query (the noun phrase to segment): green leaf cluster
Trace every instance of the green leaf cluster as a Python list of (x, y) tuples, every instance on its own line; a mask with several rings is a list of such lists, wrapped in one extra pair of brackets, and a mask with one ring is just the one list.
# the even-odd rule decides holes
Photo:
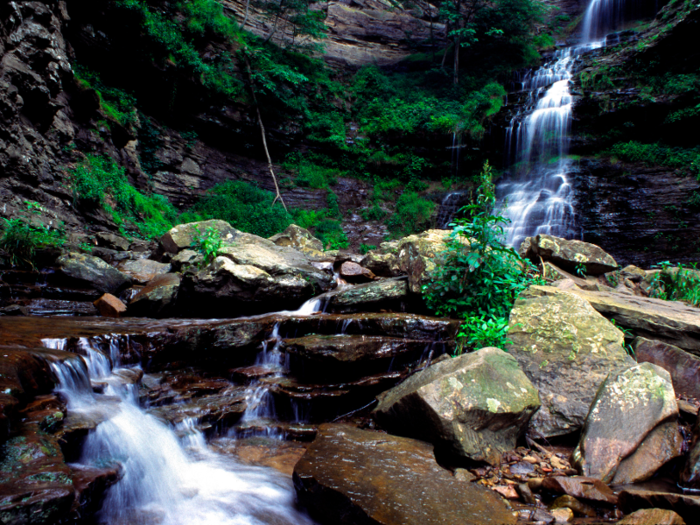
[(669, 261), (665, 261), (658, 264), (660, 271), (654, 275), (651, 282), (650, 295), (660, 299), (674, 301), (682, 301), (690, 304), (696, 307), (700, 307), (700, 271), (696, 263), (692, 263), (687, 266), (680, 264), (674, 266)]
[(0, 237), (0, 248), (8, 253), (10, 264), (14, 266), (35, 267), (37, 251), (44, 248), (63, 246), (65, 239), (65, 232), (61, 229), (55, 229), (43, 224), (37, 225), (25, 217), (17, 217), (13, 219), (3, 218), (4, 228)]

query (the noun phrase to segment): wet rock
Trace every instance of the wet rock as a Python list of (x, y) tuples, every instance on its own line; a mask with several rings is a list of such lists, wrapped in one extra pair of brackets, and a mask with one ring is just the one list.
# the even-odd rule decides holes
[(192, 247), (199, 237), (211, 228), (218, 233), (223, 242), (229, 243), (235, 241), (241, 233), (226, 222), (221, 220), (209, 220), (205, 221), (183, 224), (176, 226), (163, 235), (160, 241), (165, 251), (169, 253), (176, 254), (182, 250)]
[(103, 294), (100, 298), (93, 303), (98, 310), (101, 316), (106, 317), (119, 317), (125, 313), (127, 309), (126, 305), (118, 298), (110, 294)]
[(435, 462), (431, 446), (422, 442), (342, 425), (321, 425), (318, 436), (294, 468), (294, 483), (300, 502), (309, 509), (310, 514), (321, 523), (337, 525), (372, 524), (386, 524), (425, 525), (451, 523), (482, 525), (503, 525), (515, 523), (515, 517), (497, 495), (485, 488), (459, 481)]
[(544, 234), (540, 234), (531, 238), (530, 246), (526, 256), (538, 263), (540, 257), (546, 261), (550, 261), (565, 270), (576, 273), (577, 267), (584, 267), (586, 275), (598, 275), (615, 270), (618, 266), (615, 260), (598, 246), (578, 240), (568, 240)]
[(333, 379), (351, 379), (375, 373), (387, 372), (392, 364), (395, 369), (406, 363), (417, 361), (430, 345), (430, 341), (395, 338), (378, 336), (346, 335), (328, 336), (310, 335), (304, 337), (284, 340), (280, 349), (289, 355), (292, 373), (302, 378), (310, 378), (326, 382)]
[(659, 340), (678, 347), (700, 356), (700, 309), (689, 306), (682, 303), (616, 293), (604, 292), (592, 292), (581, 290), (573, 290), (572, 292), (589, 302), (593, 308), (602, 314), (615, 320), (617, 325), (631, 330), (635, 335), (653, 340)]
[(72, 482), (75, 488), (75, 500), (73, 504), (72, 513), (79, 515), (82, 519), (86, 519), (94, 515), (101, 507), (107, 490), (120, 479), (120, 466), (115, 466), (104, 468), (95, 468), (74, 464), (70, 466)]
[(402, 274), (397, 256), (395, 253), (383, 253), (372, 250), (365, 255), (360, 264), (378, 276), (385, 277), (396, 277)]
[(625, 517), (616, 523), (616, 525), (685, 525), (686, 523), (677, 513), (670, 510), (658, 509), (641, 509)]
[(629, 456), (621, 461), (612, 481), (612, 485), (622, 485), (642, 482), (650, 478), (663, 466), (670, 461), (681, 456), (683, 449), (683, 437), (680, 431), (680, 427), (676, 421), (670, 421), (659, 425), (646, 436), (639, 447)]
[(340, 268), (340, 276), (349, 283), (364, 283), (375, 279), (374, 273), (370, 270), (361, 266), (362, 265), (349, 261), (345, 261)]
[(688, 495), (639, 489), (627, 489), (620, 492), (619, 497), (619, 508), (626, 513), (631, 513), (640, 509), (661, 509), (673, 511), (679, 515), (688, 523), (695, 523), (700, 513), (700, 497)]
[(440, 255), (446, 246), (445, 242), (451, 230), (429, 230), (418, 234), (409, 236), (400, 240), (397, 247), (397, 255), (400, 271), (408, 276), (410, 293), (421, 294), (423, 285), (429, 282), (436, 267), (440, 262)]
[(680, 476), (680, 480), (683, 486), (684, 486), (696, 489), (700, 489), (700, 416), (698, 416), (692, 430), (692, 439), (689, 452), (683, 469)]
[(156, 277), (150, 281), (146, 287), (136, 294), (129, 304), (129, 313), (133, 315), (152, 317), (164, 317), (173, 313), (179, 293), (181, 282), (181, 275), (173, 273), (167, 273)]
[(533, 437), (551, 437), (575, 432), (582, 428), (591, 403), (600, 385), (610, 372), (635, 363), (625, 352), (623, 333), (597, 312), (584, 300), (572, 293), (545, 286), (532, 286), (516, 300), (510, 316), (509, 338), (513, 343), (509, 348), (509, 353), (515, 357), (525, 373), (539, 391), (542, 406), (531, 420), (529, 432)]
[(245, 389), (233, 387), (222, 391), (218, 394), (201, 396), (185, 401), (150, 409), (149, 413), (160, 419), (176, 426), (186, 420), (193, 419), (197, 421), (198, 428), (202, 430), (221, 423), (226, 428), (237, 422), (243, 415), (247, 407)]
[(135, 260), (126, 260), (119, 263), (118, 269), (132, 278), (134, 282), (141, 284), (145, 284), (152, 280), (158, 276), (169, 273), (172, 269), (171, 264), (162, 263), (147, 259), (137, 259)]
[(580, 441), (573, 455), (575, 463), (583, 475), (600, 479), (607, 483), (611, 483), (622, 460), (634, 452), (644, 439), (658, 424), (678, 416), (678, 408), (669, 373), (651, 363), (643, 363), (610, 375), (601, 385), (591, 406)]
[(550, 506), (550, 510), (565, 508), (571, 509), (576, 514), (588, 517), (595, 517), (596, 515), (595, 509), (588, 505), (579, 501), (575, 497), (568, 495), (564, 495), (557, 498)]
[(375, 416), (382, 425), (394, 432), (428, 441), (457, 455), (494, 464), (499, 461), (501, 453), (515, 448), (517, 439), (524, 431), (532, 415), (540, 405), (537, 391), (522, 371), (513, 357), (497, 348), (484, 349), (433, 365), (379, 396)]
[(659, 366), (670, 373), (676, 395), (692, 398), (700, 398), (700, 384), (697, 379), (700, 375), (700, 357), (695, 356), (675, 346), (656, 340), (651, 340), (639, 337), (632, 342), (637, 362), (648, 362)]
[(24, 316), (29, 315), (29, 310), (25, 307), (20, 305), (11, 305), (0, 308), (0, 315), (13, 316)]
[(312, 235), (309, 231), (294, 224), (286, 228), (283, 232), (270, 237), (269, 240), (280, 246), (288, 246), (296, 249), (310, 256), (323, 256), (323, 243)]
[(614, 492), (603, 482), (598, 479), (579, 476), (579, 477), (552, 476), (544, 478), (541, 485), (543, 489), (560, 494), (566, 494), (575, 498), (614, 505), (617, 504), (618, 499)]
[(388, 308), (399, 305), (401, 301), (406, 300), (410, 291), (406, 279), (398, 279), (390, 279), (363, 284), (335, 292), (331, 292), (326, 296), (328, 309), (337, 312), (344, 312), (362, 310), (375, 310), (381, 308)]
[(108, 293), (115, 293), (125, 288), (130, 285), (131, 279), (126, 275), (109, 265), (99, 258), (85, 254), (72, 252), (63, 255), (58, 259), (56, 264), (64, 274), (83, 283), (87, 284), (101, 292)]
[(107, 232), (99, 232), (95, 234), (95, 239), (99, 246), (108, 248), (113, 250), (122, 251), (128, 251), (130, 247), (130, 242), (126, 239), (120, 236)]
[(550, 510), (550, 512), (554, 518), (555, 523), (567, 523), (573, 521), (574, 517), (574, 513), (570, 508), (566, 507), (561, 507), (563, 508), (558, 508)]

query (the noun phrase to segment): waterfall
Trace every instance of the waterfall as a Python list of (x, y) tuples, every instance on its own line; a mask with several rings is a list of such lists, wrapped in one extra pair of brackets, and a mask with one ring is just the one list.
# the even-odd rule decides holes
[(524, 110), (515, 115), (506, 130), (506, 158), (511, 164), (508, 175), (498, 182), (496, 211), (511, 221), (506, 231), (506, 243), (517, 248), (526, 237), (542, 233), (567, 238), (579, 237), (570, 173), (572, 161), (568, 156), (572, 115), (572, 98), (569, 86), (576, 60), (581, 54), (603, 46), (607, 32), (619, 28), (624, 21), (649, 9), (632, 0), (592, 0), (585, 13), (580, 44), (559, 49), (550, 60), (537, 70), (525, 74), (520, 86), (528, 95)]
[[(228, 457), (216, 454), (207, 448), (203, 437), (191, 421), (184, 421), (178, 429), (188, 434), (180, 441), (173, 430), (141, 409), (137, 404), (136, 385), (126, 385), (105, 356), (86, 342), (81, 344), (88, 355), (51, 364), (58, 381), (57, 390), (66, 401), (69, 412), (81, 412), (88, 418), (92, 412), (99, 412), (103, 421), (87, 438), (80, 461), (81, 465), (91, 466), (120, 465), (121, 479), (110, 488), (98, 517), (100, 523), (158, 524), (165, 525), (251, 525), (255, 524), (312, 525), (312, 521), (294, 507), (294, 492), (291, 483), (272, 469), (241, 464)], [(90, 383), (97, 371), (100, 381), (107, 384), (103, 395), (93, 393)]]

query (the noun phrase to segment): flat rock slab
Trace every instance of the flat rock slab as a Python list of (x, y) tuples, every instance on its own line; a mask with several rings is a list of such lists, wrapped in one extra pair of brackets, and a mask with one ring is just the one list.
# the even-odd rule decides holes
[(318, 436), (295, 467), (293, 479), (299, 500), (320, 523), (331, 525), (434, 525), (507, 525), (516, 523), (516, 518), (499, 496), (485, 488), (460, 481), (436, 463), (431, 445), (419, 441), (356, 428), (345, 425), (326, 424), (320, 427)]
[(158, 262), (153, 260), (145, 259), (137, 259), (133, 260), (126, 260), (119, 263), (118, 268), (120, 271), (128, 275), (136, 282), (142, 284), (146, 284), (158, 275), (169, 273), (172, 269), (171, 264)]
[(594, 309), (609, 318), (613, 318), (618, 325), (632, 330), (635, 335), (649, 339), (659, 340), (678, 347), (700, 356), (700, 309), (689, 306), (683, 303), (610, 292), (595, 292), (580, 290), (571, 290), (575, 294), (589, 302)]
[(636, 489), (628, 489), (621, 492), (619, 496), (619, 506), (622, 511), (626, 513), (630, 513), (640, 509), (651, 509), (655, 508), (668, 510), (672, 510), (678, 514), (688, 523), (696, 523), (700, 514), (700, 497), (687, 495)]
[(583, 475), (598, 478), (608, 483), (612, 482), (616, 471), (622, 460), (634, 452), (648, 434), (661, 422), (677, 418), (678, 408), (670, 376), (665, 370), (649, 363), (643, 363), (618, 372), (611, 374), (601, 386), (591, 406), (580, 441), (573, 455), (576, 465)]
[(103, 293), (115, 293), (127, 287), (131, 282), (131, 278), (125, 274), (114, 268), (99, 258), (94, 256), (80, 253), (70, 252), (59, 257), (56, 263), (60, 270), (66, 275), (80, 282), (88, 285)]
[(585, 477), (581, 476), (577, 477), (551, 476), (544, 479), (542, 485), (544, 489), (561, 494), (566, 494), (576, 498), (615, 505), (618, 499), (614, 492), (604, 483), (598, 479)]
[(354, 311), (359, 308), (366, 309), (376, 309), (383, 306), (406, 299), (409, 292), (408, 282), (404, 279), (388, 279), (359, 285), (336, 292), (332, 292), (327, 295), (327, 302), (328, 308), (332, 311)]
[(545, 438), (572, 433), (581, 429), (598, 388), (610, 372), (633, 365), (634, 361), (625, 353), (623, 333), (594, 309), (587, 301), (575, 294), (546, 286), (530, 286), (516, 301), (510, 316), (509, 338), (513, 343), (509, 348), (509, 353), (515, 357), (525, 373), (539, 391), (542, 406), (531, 420), (529, 432), (535, 438)]
[(686, 525), (686, 522), (677, 513), (670, 510), (658, 509), (641, 509), (623, 518), (622, 520), (618, 521), (616, 525)]
[(523, 434), (531, 416), (540, 404), (537, 391), (512, 356), (497, 348), (485, 348), (475, 352), (436, 363), (378, 397), (379, 403), (374, 415), (382, 425), (396, 433), (425, 440), (461, 456), (494, 464), (499, 461), (502, 453), (515, 448), (518, 437)]
[(700, 362), (700, 358), (687, 352), (676, 346), (660, 341), (637, 337), (633, 343), (636, 358), (638, 362), (649, 362), (659, 366), (670, 373), (676, 395), (697, 399), (700, 399)]
[(535, 255), (546, 261), (550, 261), (570, 272), (575, 272), (579, 266), (585, 267), (585, 272), (590, 275), (599, 275), (616, 269), (618, 265), (612, 257), (596, 245), (577, 240), (568, 240), (544, 234), (540, 234), (530, 239), (530, 244), (527, 256)]

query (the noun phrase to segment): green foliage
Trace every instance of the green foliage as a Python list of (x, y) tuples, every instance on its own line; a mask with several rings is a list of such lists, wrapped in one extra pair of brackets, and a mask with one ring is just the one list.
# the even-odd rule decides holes
[(181, 222), (192, 222), (213, 219), (220, 219), (227, 222), (237, 229), (264, 237), (269, 237), (286, 229), (292, 222), (292, 216), (280, 205), (272, 206), (274, 194), (245, 182), (230, 180), (214, 186), (191, 208), (180, 216)]
[(396, 209), (394, 213), (386, 223), (393, 237), (397, 238), (429, 229), (431, 216), (436, 204), (421, 197), (417, 193), (410, 191), (405, 191), (399, 198), (396, 205)]
[(100, 79), (98, 74), (79, 64), (74, 64), (73, 68), (76, 79), (81, 86), (86, 89), (92, 89), (96, 92), (99, 99), (102, 112), (110, 119), (126, 127), (135, 125), (137, 121), (136, 108), (136, 99), (131, 95), (120, 89), (105, 85)]
[(89, 155), (85, 155), (85, 160), (72, 169), (68, 171), (72, 182), (75, 201), (81, 205), (91, 208), (102, 208), (109, 212), (117, 225), (123, 228), (130, 224), (144, 237), (149, 238), (160, 236), (173, 226), (177, 215), (175, 208), (162, 196), (157, 194), (145, 195), (129, 183), (123, 168), (119, 167), (112, 159), (106, 156)]
[(700, 147), (689, 149), (678, 147), (673, 147), (661, 144), (645, 144), (634, 141), (617, 143), (608, 150), (608, 153), (622, 160), (634, 162), (640, 162), (652, 165), (661, 165), (679, 169), (697, 177), (700, 176)]
[(361, 212), (362, 217), (367, 221), (376, 220), (374, 221), (379, 221), (383, 220), (386, 216), (387, 212), (383, 209), (375, 202), (371, 207), (366, 209)]
[(219, 231), (213, 227), (209, 227), (203, 233), (196, 227), (197, 234), (192, 244), (193, 248), (204, 256), (204, 265), (209, 265), (218, 255), (222, 245), (222, 240)]
[(667, 260), (656, 265), (662, 270), (655, 274), (651, 283), (651, 296), (665, 300), (678, 301), (687, 302), (693, 306), (700, 307), (700, 271), (697, 264), (693, 263), (688, 266), (679, 264), (674, 267)]
[(343, 230), (339, 221), (330, 219), (323, 219), (316, 225), (314, 234), (323, 244), (325, 249), (329, 249), (333, 250), (340, 249), (346, 249), (349, 245), (347, 236)]
[(46, 225), (36, 225), (27, 217), (18, 217), (13, 219), (4, 218), (4, 229), (0, 238), (0, 248), (8, 253), (10, 264), (14, 266), (22, 266), (34, 268), (36, 261), (37, 251), (43, 248), (63, 246), (65, 239), (65, 232), (61, 229), (53, 229)]
[(467, 320), (461, 330), (464, 343), (467, 348), (473, 349), (484, 341), (504, 342), (507, 319), (513, 304), (518, 295), (532, 283), (532, 265), (504, 242), (503, 227), (509, 221), (491, 213), (495, 198), (490, 166), (486, 163), (481, 175), (481, 183), (477, 192), (476, 202), (465, 207), (463, 211), (469, 218), (456, 220), (432, 279), (423, 289), (424, 297), (429, 308), (437, 314), (462, 317)]
[(507, 339), (508, 327), (509, 322), (507, 317), (496, 318), (484, 315), (478, 316), (467, 316), (461, 326), (457, 335), (458, 345), (456, 355), (461, 354), (465, 348), (470, 349), (477, 349), (487, 347), (494, 347), (505, 349), (507, 344), (513, 344)]
[(375, 245), (370, 245), (362, 243), (361, 243), (359, 247), (359, 250), (360, 254), (364, 255), (368, 253), (368, 252), (377, 248)]

